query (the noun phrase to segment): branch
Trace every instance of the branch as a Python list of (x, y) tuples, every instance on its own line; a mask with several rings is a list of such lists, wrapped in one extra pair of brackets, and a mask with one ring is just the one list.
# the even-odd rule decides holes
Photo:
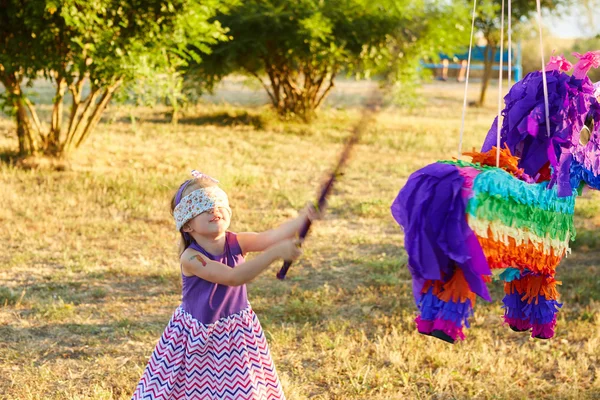
[(274, 96), (271, 92), (268, 87), (264, 82), (258, 75), (256, 72), (246, 69), (246, 71), (250, 73), (252, 75), (257, 79), (258, 79), (264, 88), (271, 99), (272, 102), (275, 107), (277, 106), (277, 102)]
[(336, 75), (337, 71), (331, 73), (330, 82), (329, 80), (329, 85), (323, 93), (319, 99), (316, 103), (314, 109), (317, 109), (320, 105), (321, 103), (328, 94), (330, 91), (334, 86), (334, 79)]
[(53, 107), (51, 122), (50, 136), (49, 138), (52, 143), (58, 147), (60, 136), (62, 121), (63, 100), (66, 87), (66, 79), (57, 73), (56, 74), (56, 82), (57, 86), (56, 91), (56, 95), (53, 101), (54, 102)]
[[(311, 99), (311, 101), (316, 101), (319, 91), (321, 88), (323, 83), (327, 76), (328, 74), (326, 69), (321, 75), (320, 77), (314, 85), (314, 92), (310, 95)], [(312, 80), (312, 73), (311, 75), (311, 82)]]
[(310, 62), (308, 62), (303, 69), (304, 79), (304, 89), (307, 93), (311, 91), (313, 82), (312, 81), (312, 73), (313, 69), (310, 64)]
[(290, 79), (290, 73), (294, 73), (292, 72), (287, 67), (287, 66), (284, 66), (284, 75), (286, 79), (286, 83), (288, 84), (290, 88), (296, 92), (296, 94), (301, 95), (303, 91), (303, 90), (298, 87), (295, 82), (294, 79)]
[(112, 96), (115, 91), (122, 83), (122, 79), (119, 79), (105, 90), (101, 100), (98, 104), (88, 122), (80, 137), (75, 146), (77, 149), (81, 144), (89, 135), (93, 130), (98, 123), (102, 114), (104, 110), (108, 104)]
[(80, 132), (83, 121), (87, 121), (89, 117), (88, 116), (90, 112), (92, 105), (95, 104), (97, 98), (100, 93), (101, 88), (94, 88), (90, 93), (84, 102), (85, 103), (85, 107), (79, 118), (78, 117), (77, 122), (74, 126), (70, 122), (70, 129), (65, 140), (63, 144), (63, 149), (68, 149), (72, 143), (75, 136)]
[(72, 134), (73, 124), (77, 116), (81, 103), (81, 96), (86, 77), (84, 74), (78, 81), (73, 83), (69, 86), (69, 90), (71, 93), (73, 102), (71, 106), (71, 112), (67, 134), (67, 139)]
[(280, 87), (281, 81), (276, 76), (273, 67), (267, 59), (264, 59), (265, 64), (265, 68), (271, 82), (273, 90), (273, 94), (276, 100), (273, 104), (276, 109), (278, 108), (280, 101)]
[(42, 129), (40, 121), (34, 106), (29, 99), (25, 97), (24, 100), (26, 106), (30, 113), (36, 130), (40, 133), (42, 132)]

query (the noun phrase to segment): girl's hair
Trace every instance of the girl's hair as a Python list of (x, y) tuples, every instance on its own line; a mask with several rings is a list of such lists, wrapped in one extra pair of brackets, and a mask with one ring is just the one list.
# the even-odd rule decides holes
[[(181, 200), (183, 198), (190, 193), (198, 189), (209, 187), (218, 185), (214, 181), (207, 177), (203, 177), (199, 178), (194, 178), (186, 181), (182, 184), (180, 186), (172, 198), (171, 203), (171, 214), (173, 215), (174, 210)], [(190, 234), (180, 231), (181, 239), (179, 249), (179, 255), (195, 241)]]

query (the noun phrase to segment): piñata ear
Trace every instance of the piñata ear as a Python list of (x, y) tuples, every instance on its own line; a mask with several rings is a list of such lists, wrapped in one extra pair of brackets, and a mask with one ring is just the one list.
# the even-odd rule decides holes
[(588, 71), (592, 68), (598, 68), (600, 65), (600, 50), (587, 52), (583, 55), (576, 53), (572, 54), (580, 60), (577, 63), (574, 68), (573, 76), (578, 79), (582, 79), (586, 76)]
[(546, 71), (550, 71), (557, 70), (562, 72), (566, 72), (571, 71), (572, 65), (563, 55), (557, 56), (551, 55), (549, 63), (545, 67)]

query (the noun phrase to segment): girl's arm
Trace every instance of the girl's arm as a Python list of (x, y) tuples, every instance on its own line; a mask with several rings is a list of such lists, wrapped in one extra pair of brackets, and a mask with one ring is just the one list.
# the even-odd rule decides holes
[(319, 214), (312, 205), (307, 205), (299, 214), (297, 217), (286, 222), (274, 229), (259, 233), (249, 232), (237, 233), (238, 242), (243, 253), (264, 251), (266, 249), (283, 240), (293, 238), (302, 228), (308, 219), (313, 220), (318, 218)]
[(214, 261), (197, 251), (189, 248), (184, 251), (181, 257), (182, 272), (187, 276), (195, 275), (203, 279), (211, 282), (228, 286), (240, 286), (252, 280), (268, 267), (271, 263), (278, 259), (290, 260), (294, 260), (300, 256), (301, 252), (298, 239), (291, 240), (287, 239), (271, 247), (261, 254), (251, 260), (238, 265), (234, 269), (224, 264)]

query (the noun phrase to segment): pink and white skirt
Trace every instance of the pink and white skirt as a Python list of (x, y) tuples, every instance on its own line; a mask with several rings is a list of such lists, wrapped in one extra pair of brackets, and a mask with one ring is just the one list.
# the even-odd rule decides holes
[(281, 400), (285, 399), (279, 379), (271, 357), (266, 338), (256, 315), (249, 305), (246, 309), (210, 324), (202, 324), (180, 307), (177, 308), (155, 349), (133, 395), (133, 400), (146, 399), (257, 400)]

